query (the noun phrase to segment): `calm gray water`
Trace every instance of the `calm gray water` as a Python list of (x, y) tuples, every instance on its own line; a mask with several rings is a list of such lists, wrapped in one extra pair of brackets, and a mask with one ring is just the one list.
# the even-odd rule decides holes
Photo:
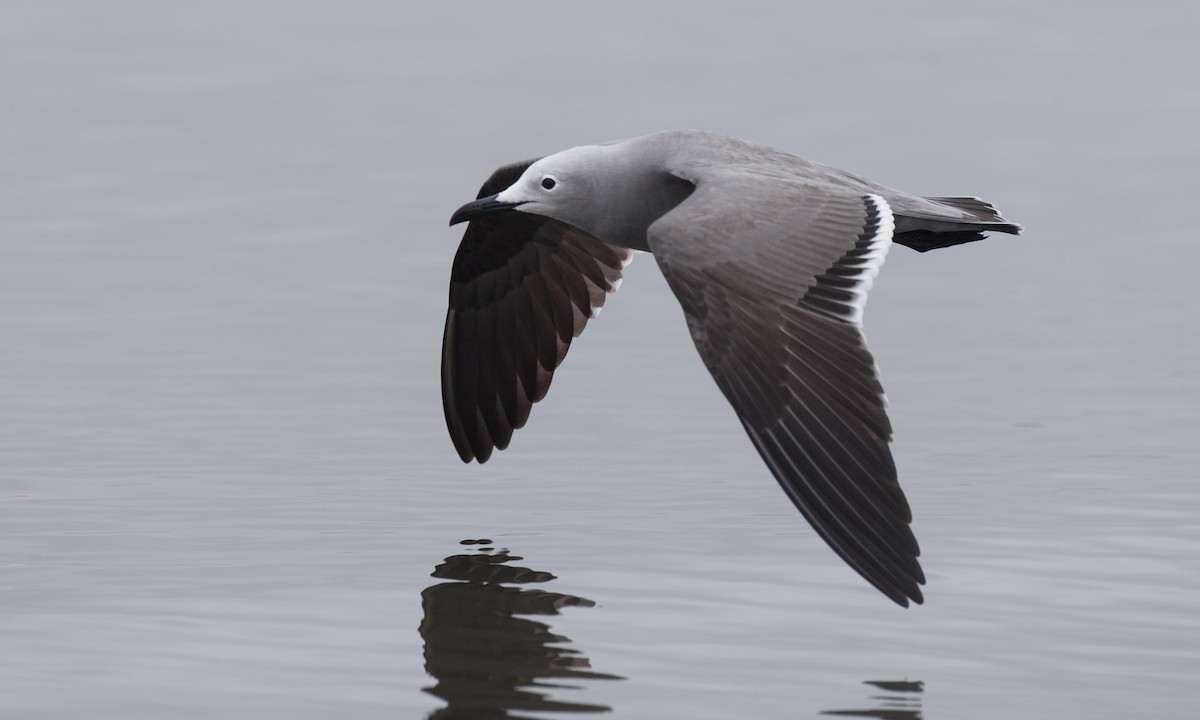
[[(0, 712), (4, 718), (414, 718), (567, 717), (605, 710), (620, 718), (810, 718), (829, 711), (884, 718), (1194, 718), (1200, 702), (1200, 309), (1195, 211), (1200, 190), (1200, 5), (1180, 3), (872, 3), (835, 6), (645, 3), (259, 3), (15, 2), (0, 10)], [(923, 194), (980, 194), (1029, 231), (921, 256), (896, 247), (876, 285), (865, 322), (891, 401), (896, 453), (929, 578), (925, 606), (900, 610), (846, 568), (811, 532), (769, 476), (694, 353), (677, 306), (648, 256), (637, 259), (605, 313), (578, 342), (547, 400), (508, 450), (483, 467), (460, 464), (443, 429), (436, 371), (449, 265), (461, 231), (445, 222), (496, 165), (540, 153), (673, 127), (697, 127), (768, 143)]]

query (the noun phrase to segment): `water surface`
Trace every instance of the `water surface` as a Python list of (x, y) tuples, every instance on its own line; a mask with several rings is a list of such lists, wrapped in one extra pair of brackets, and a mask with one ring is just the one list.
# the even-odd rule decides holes
[[(603, 709), (623, 718), (817, 718), (822, 713), (918, 718), (1192, 718), (1200, 698), (1200, 488), (1200, 304), (1192, 282), (1200, 251), (1189, 217), (1200, 189), (1198, 10), (1180, 5), (1011, 3), (982, 9), (937, 2), (836, 7), (610, 3), (597, 9), (542, 3), (458, 7), (270, 2), (195, 6), (12, 3), (1, 12), (0, 225), (0, 713), (6, 717), (565, 717)], [(891, 400), (895, 452), (929, 576), (925, 606), (902, 611), (875, 592), (824, 547), (776, 488), (694, 353), (678, 308), (649, 257), (636, 259), (620, 292), (574, 348), (550, 395), (508, 450), (483, 467), (460, 464), (443, 429), (436, 373), (449, 265), (460, 231), (445, 222), (496, 165), (562, 148), (674, 127), (700, 127), (782, 147), (918, 193), (983, 195), (1029, 231), (922, 256), (896, 247), (874, 289), (865, 324)]]

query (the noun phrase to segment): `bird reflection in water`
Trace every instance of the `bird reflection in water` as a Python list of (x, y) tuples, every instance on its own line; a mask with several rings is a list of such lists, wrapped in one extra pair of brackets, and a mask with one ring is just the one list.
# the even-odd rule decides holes
[(923, 691), (923, 681), (865, 681), (864, 683), (883, 691), (888, 694), (872, 695), (871, 700), (878, 704), (877, 708), (822, 711), (822, 715), (870, 718), (881, 720), (922, 720), (920, 695)]
[[(523, 559), (492, 547), (479, 547), (477, 553), (452, 555), (437, 566), (431, 576), (449, 581), (430, 586), (422, 592), (423, 618), (419, 629), (424, 642), (425, 668), (438, 682), (424, 690), (448, 703), (428, 716), (430, 720), (524, 718), (511, 711), (608, 712), (608, 706), (552, 699), (549, 692), (561, 689), (578, 689), (580, 680), (621, 680), (620, 676), (591, 671), (589, 659), (568, 645), (570, 638), (551, 632), (549, 625), (523, 616), (556, 616), (563, 607), (593, 607), (595, 603), (584, 598), (521, 586), (554, 580), (553, 574), (510, 564)], [(464, 545), (490, 545), (489, 540), (463, 540)]]

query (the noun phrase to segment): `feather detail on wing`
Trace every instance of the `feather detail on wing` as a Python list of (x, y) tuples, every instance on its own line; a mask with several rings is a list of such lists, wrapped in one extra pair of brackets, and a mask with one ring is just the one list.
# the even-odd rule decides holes
[[(521, 212), (506, 212), (478, 218), (469, 223), (453, 263), (442, 353), (442, 395), (447, 428), (462, 460), (485, 462), (495, 448), (507, 448), (514, 431), (526, 423), (532, 405), (546, 396), (555, 370), (563, 360), (572, 341), (604, 304), (607, 294), (616, 290), (632, 252), (603, 242), (571, 226), (551, 219)], [(504, 189), (518, 178), (531, 161), (500, 168), (480, 190), (480, 198)]]

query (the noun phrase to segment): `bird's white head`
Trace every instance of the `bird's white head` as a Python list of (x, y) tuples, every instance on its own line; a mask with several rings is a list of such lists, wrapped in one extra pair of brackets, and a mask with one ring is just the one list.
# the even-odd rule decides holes
[(646, 233), (649, 225), (693, 190), (691, 185), (668, 175), (652, 156), (625, 142), (603, 145), (581, 146), (547, 156), (534, 162), (506, 189), (463, 206), (452, 217), (451, 224), (509, 210), (543, 216), (568, 224), (609, 243), (646, 251)]
[(603, 206), (606, 184), (600, 181), (605, 165), (604, 148), (599, 146), (581, 146), (550, 155), (533, 163), (513, 185), (497, 194), (496, 201), (510, 205), (517, 211), (546, 216), (584, 229), (593, 224), (597, 209)]

